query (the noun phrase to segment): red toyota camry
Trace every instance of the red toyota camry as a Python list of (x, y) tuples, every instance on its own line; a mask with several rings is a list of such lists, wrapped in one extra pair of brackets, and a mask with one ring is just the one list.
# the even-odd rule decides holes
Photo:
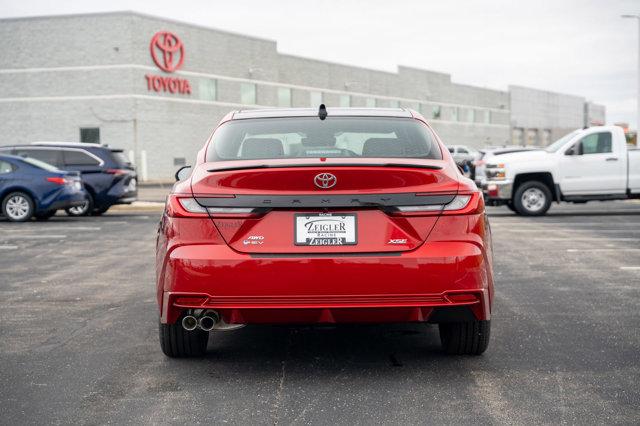
[(169, 357), (197, 356), (205, 353), (210, 330), (232, 329), (246, 324), (279, 323), (303, 324), (417, 322), (438, 323), (443, 350), (452, 354), (482, 354), (488, 347), (493, 286), (491, 239), (482, 194), (472, 181), (463, 176), (438, 137), (419, 113), (403, 109), (319, 108), (236, 111), (227, 115), (209, 138), (190, 173), (177, 182), (167, 200), (157, 239), (157, 299), (160, 311), (160, 346)]

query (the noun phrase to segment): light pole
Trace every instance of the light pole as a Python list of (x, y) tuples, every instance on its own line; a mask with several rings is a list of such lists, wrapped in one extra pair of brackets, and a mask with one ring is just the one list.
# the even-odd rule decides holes
[(637, 108), (636, 115), (637, 113), (636, 134), (636, 146), (640, 148), (640, 14), (634, 14), (636, 15), (629, 14), (621, 15), (622, 18), (633, 18), (637, 20), (638, 24), (638, 39), (639, 37), (638, 46), (638, 58), (637, 71), (638, 75), (637, 88)]

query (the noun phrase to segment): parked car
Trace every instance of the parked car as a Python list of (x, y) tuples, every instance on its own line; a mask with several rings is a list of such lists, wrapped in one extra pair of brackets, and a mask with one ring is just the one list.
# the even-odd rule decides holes
[(582, 203), (594, 200), (602, 201), (635, 198), (640, 198), (640, 149), (628, 150), (623, 129), (616, 126), (599, 126), (574, 131), (555, 142), (543, 150), (513, 153), (489, 159), (486, 165), (486, 174), (487, 180), (483, 187), (487, 200), (491, 203), (497, 205), (505, 204), (519, 214), (536, 216), (545, 214), (551, 206), (552, 201)]
[(43, 161), (63, 170), (80, 172), (82, 181), (86, 192), (86, 201), (78, 206), (67, 208), (66, 213), (72, 216), (79, 216), (91, 214), (97, 215), (105, 213), (110, 207), (116, 204), (129, 204), (137, 199), (137, 175), (134, 168), (127, 159), (122, 150), (96, 144), (64, 142), (37, 142), (30, 145), (21, 145), (5, 147), (0, 147), (0, 153), (9, 153), (15, 155), (34, 158)]
[(182, 169), (168, 199), (158, 231), (156, 260), (160, 345), (167, 357), (199, 356), (206, 351), (209, 331), (262, 323), (437, 322), (443, 349), (450, 354), (482, 354), (488, 346), (493, 288), (491, 239), (481, 191), (459, 171), (451, 156), (421, 115), (408, 110), (340, 108), (325, 109), (322, 105), (318, 112), (310, 109), (273, 109), (234, 112), (225, 117), (199, 153), (193, 169)]
[(462, 145), (452, 145), (447, 147), (452, 156), (454, 160), (457, 164), (461, 164), (467, 162), (471, 162), (479, 158), (481, 154), (479, 151), (470, 147)]
[(509, 146), (511, 147), (489, 148), (480, 150), (480, 157), (473, 162), (475, 174), (472, 177), (480, 189), (486, 180), (485, 169), (486, 162), (493, 157), (516, 152), (531, 150), (536, 148), (517, 146)]
[(85, 199), (85, 193), (78, 173), (61, 171), (50, 165), (35, 159), (0, 154), (0, 213), (10, 221), (21, 222), (34, 218), (45, 221), (55, 214), (58, 209), (64, 209), (82, 204)]

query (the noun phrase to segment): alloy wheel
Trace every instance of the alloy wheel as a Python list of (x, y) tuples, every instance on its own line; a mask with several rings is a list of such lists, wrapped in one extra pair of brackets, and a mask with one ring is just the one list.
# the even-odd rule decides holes
[(81, 216), (85, 214), (88, 210), (89, 206), (89, 203), (86, 199), (81, 205), (70, 207), (68, 210), (70, 213), (77, 216)]
[(30, 214), (30, 205), (28, 200), (23, 196), (18, 194), (12, 196), (7, 200), (5, 208), (7, 216), (9, 216), (10, 219), (18, 221), (26, 219)]

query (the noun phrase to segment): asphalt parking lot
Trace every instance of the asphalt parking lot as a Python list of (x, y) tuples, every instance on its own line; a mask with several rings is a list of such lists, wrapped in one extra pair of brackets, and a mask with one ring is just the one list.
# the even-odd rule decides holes
[(640, 202), (619, 202), (555, 207), (543, 218), (520, 218), (504, 208), (491, 208), (495, 257), (496, 291), (490, 348), (482, 357), (449, 357), (440, 353), (437, 327), (420, 325), (352, 326), (315, 328), (262, 326), (212, 334), (206, 359), (171, 360), (164, 357), (159, 349), (154, 284), (154, 246), (158, 212), (110, 213), (103, 217), (74, 219), (59, 215), (45, 223), (15, 224), (0, 220), (0, 410), (3, 424), (40, 423), (234, 423), (289, 424), (456, 423), (478, 424), (501, 423), (640, 423)]

